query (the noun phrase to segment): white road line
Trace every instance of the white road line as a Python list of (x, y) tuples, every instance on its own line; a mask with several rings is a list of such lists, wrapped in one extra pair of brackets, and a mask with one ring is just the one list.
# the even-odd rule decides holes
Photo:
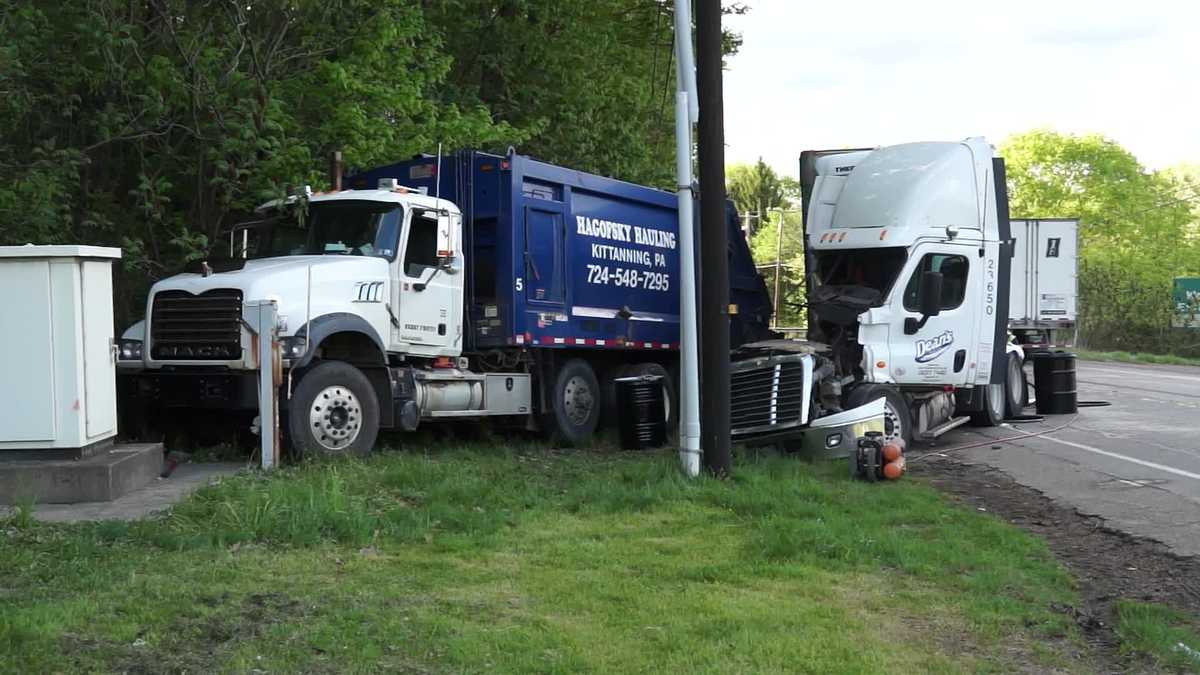
[(1118, 369), (1114, 368), (1096, 367), (1093, 366), (1086, 368), (1091, 371), (1126, 376), (1132, 375), (1139, 376), (1144, 376), (1151, 379), (1156, 379), (1160, 378), (1182, 380), (1194, 382), (1200, 382), (1200, 377), (1165, 373), (1160, 371), (1154, 370)]
[(1040, 437), (1046, 440), (1112, 458), (1126, 461), (1143, 466), (1200, 481), (1200, 474), (1195, 473), (1160, 464), (1139, 459), (1074, 442), (1048, 436)]

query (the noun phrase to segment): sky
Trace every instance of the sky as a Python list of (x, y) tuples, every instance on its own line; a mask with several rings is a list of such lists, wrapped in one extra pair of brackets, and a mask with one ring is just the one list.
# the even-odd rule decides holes
[(1122, 1), (1024, 0), (943, 2), (938, 0), (860, 1), (743, 0), (751, 9), (745, 16), (725, 17), (725, 27), (743, 33), (742, 51), (728, 60), (724, 82), (726, 161), (753, 162), (760, 156), (780, 173), (795, 177), (801, 150), (873, 146), (923, 140), (951, 140), (980, 135), (997, 145), (1011, 134), (1043, 126), (1067, 133), (1097, 132), (1116, 140), (1152, 169), (1184, 162), (1200, 162), (1200, 1), (1126, 0)]

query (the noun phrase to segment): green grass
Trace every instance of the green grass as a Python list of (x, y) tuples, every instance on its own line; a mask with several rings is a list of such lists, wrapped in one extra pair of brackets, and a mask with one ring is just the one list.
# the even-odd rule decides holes
[(1148, 364), (1194, 366), (1200, 366), (1200, 359), (1171, 355), (1135, 352), (1117, 351), (1095, 351), (1084, 349), (1076, 349), (1075, 351), (1079, 359), (1088, 360)]
[(495, 448), (476, 446), (385, 452), (366, 461), (290, 466), (268, 477), (247, 473), (203, 490), (160, 519), (57, 527), (12, 519), (0, 527), (0, 670), (14, 672), (82, 671), (295, 672), (761, 672), (878, 673), (1088, 670), (1072, 660), (1076, 637), (1070, 619), (1050, 608), (1075, 602), (1072, 580), (1040, 541), (986, 514), (957, 508), (917, 481), (870, 485), (845, 479), (842, 464), (816, 465), (765, 455), (740, 456), (732, 480), (684, 480), (669, 455), (586, 452), (563, 454), (527, 447)]
[(1117, 604), (1117, 634), (1120, 640), (1122, 652), (1128, 654), (1149, 655), (1157, 665), (1185, 672), (1200, 672), (1200, 625), (1179, 611), (1161, 605), (1129, 601), (1122, 601)]

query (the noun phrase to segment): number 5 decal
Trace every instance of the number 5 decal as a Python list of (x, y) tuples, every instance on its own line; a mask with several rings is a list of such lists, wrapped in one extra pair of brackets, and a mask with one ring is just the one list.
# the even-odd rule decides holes
[(523, 291), (523, 279), (520, 277), (516, 277), (515, 282), (515, 289), (518, 293)]

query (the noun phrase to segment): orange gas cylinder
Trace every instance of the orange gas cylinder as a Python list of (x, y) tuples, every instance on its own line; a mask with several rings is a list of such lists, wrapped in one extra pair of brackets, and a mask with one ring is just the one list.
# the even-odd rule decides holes
[(905, 461), (902, 456), (893, 461), (889, 462), (883, 466), (883, 473), (885, 477), (890, 480), (895, 480), (901, 477), (905, 470)]
[(885, 462), (892, 462), (898, 459), (902, 456), (902, 440), (900, 444), (890, 442), (882, 447), (882, 455)]

